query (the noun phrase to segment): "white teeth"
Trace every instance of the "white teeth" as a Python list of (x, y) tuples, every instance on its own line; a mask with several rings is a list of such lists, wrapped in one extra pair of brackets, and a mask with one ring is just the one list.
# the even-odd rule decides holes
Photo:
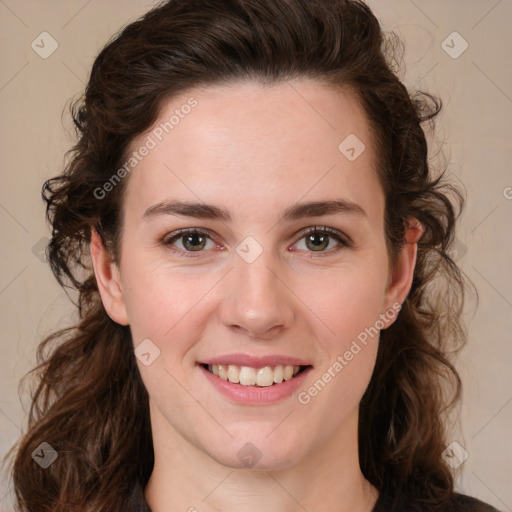
[(294, 367), (289, 365), (286, 365), (283, 370), (283, 376), (284, 380), (290, 380), (293, 376), (294, 371)]
[(283, 380), (283, 366), (281, 365), (279, 365), (275, 367), (274, 372), (274, 377), (273, 379), (274, 383), (281, 383)]
[(221, 379), (226, 380), (228, 379), (227, 370), (227, 369), (226, 365), (218, 365), (218, 375)]
[(250, 367), (241, 367), (240, 370), (240, 384), (245, 385), (255, 385), (256, 383), (256, 377), (257, 377), (255, 369)]
[(258, 369), (250, 367), (233, 365), (208, 365), (208, 370), (212, 373), (227, 381), (247, 386), (256, 386), (266, 387), (283, 382), (283, 380), (288, 381), (299, 372), (301, 366), (295, 365), (278, 365), (273, 368), (269, 366), (263, 367)]
[(273, 383), (273, 379), (274, 375), (272, 369), (272, 368), (267, 366), (267, 367), (262, 368), (257, 371), (256, 384), (259, 386), (271, 386)]
[(229, 365), (228, 367), (227, 376), (228, 380), (233, 383), (239, 383), (240, 381), (240, 368), (234, 365)]

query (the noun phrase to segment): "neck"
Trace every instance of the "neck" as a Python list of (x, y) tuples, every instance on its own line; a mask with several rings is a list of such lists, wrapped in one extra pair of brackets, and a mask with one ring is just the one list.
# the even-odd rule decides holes
[(242, 469), (230, 467), (220, 463), (179, 434), (167, 421), (155, 407), (151, 414), (155, 460), (153, 471), (145, 491), (145, 497), (153, 512), (165, 512), (169, 510), (181, 510), (191, 512), (262, 512), (295, 512), (299, 510), (314, 510), (318, 512), (371, 512), (378, 498), (378, 492), (364, 477), (360, 469), (357, 446), (357, 414), (350, 420), (347, 428), (323, 446), (318, 446), (298, 463), (282, 469)]

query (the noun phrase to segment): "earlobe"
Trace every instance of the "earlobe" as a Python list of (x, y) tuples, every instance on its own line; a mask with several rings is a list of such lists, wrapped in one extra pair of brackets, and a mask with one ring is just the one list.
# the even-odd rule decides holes
[(119, 324), (128, 326), (129, 322), (121, 285), (119, 269), (112, 256), (105, 248), (101, 238), (95, 229), (91, 229), (91, 243), (90, 248), (91, 252), (91, 256), (97, 284), (103, 305), (110, 318)]
[(406, 241), (401, 248), (386, 291), (386, 306), (387, 310), (392, 309), (394, 304), (403, 304), (407, 297), (411, 288), (416, 264), (417, 248), (418, 242), (424, 231), (424, 226), (416, 219), (410, 218), (405, 224), (406, 229), (405, 236)]

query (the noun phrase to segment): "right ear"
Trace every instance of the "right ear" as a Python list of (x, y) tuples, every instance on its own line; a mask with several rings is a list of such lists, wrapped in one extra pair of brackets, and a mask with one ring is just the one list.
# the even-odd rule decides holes
[(90, 247), (93, 266), (97, 284), (104, 308), (112, 320), (121, 325), (128, 325), (129, 321), (122, 290), (119, 269), (112, 256), (105, 248), (102, 240), (96, 230), (91, 229), (91, 243)]

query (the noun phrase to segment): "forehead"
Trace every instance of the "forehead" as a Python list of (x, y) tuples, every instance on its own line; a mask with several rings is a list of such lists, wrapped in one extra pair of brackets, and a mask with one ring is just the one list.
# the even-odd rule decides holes
[(126, 198), (134, 212), (170, 198), (229, 204), (235, 210), (250, 217), (262, 209), (271, 208), (304, 200), (345, 198), (366, 205), (365, 209), (377, 216), (382, 213), (383, 202), (375, 165), (376, 160), (368, 124), (355, 96), (347, 90), (337, 89), (311, 80), (299, 80), (270, 85), (248, 82), (225, 86), (213, 86), (189, 91), (165, 102), (154, 125), (131, 144), (131, 152), (145, 145), (151, 148), (137, 164), (130, 176)]

